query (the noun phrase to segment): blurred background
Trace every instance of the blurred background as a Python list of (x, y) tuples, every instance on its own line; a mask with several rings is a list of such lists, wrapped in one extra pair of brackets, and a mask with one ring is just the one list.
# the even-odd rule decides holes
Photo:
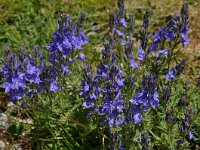
[[(58, 17), (62, 14), (69, 14), (76, 18), (80, 12), (84, 12), (86, 15), (86, 20), (84, 26), (88, 36), (93, 38), (90, 38), (91, 42), (98, 45), (100, 35), (104, 33), (107, 28), (108, 18), (108, 14), (110, 10), (115, 10), (117, 1), (115, 0), (0, 0), (0, 48), (3, 49), (4, 45), (8, 43), (14, 48), (18, 47), (23, 45), (29, 48), (35, 44), (40, 44), (44, 46), (47, 43), (51, 40), (51, 36), (53, 32), (57, 27), (57, 21)], [(148, 8), (151, 12), (150, 18), (151, 16), (150, 24), (152, 28), (158, 27), (165, 23), (168, 18), (172, 15), (179, 12), (182, 5), (185, 2), (189, 3), (190, 19), (190, 34), (191, 44), (187, 47), (188, 51), (192, 56), (196, 55), (200, 55), (198, 51), (200, 48), (200, 42), (199, 44), (200, 36), (200, 0), (190, 0), (186, 1), (182, 0), (161, 0), (163, 1), (155, 0), (125, 0), (125, 7), (129, 13), (133, 14), (136, 20), (136, 24), (139, 25), (144, 13)]]

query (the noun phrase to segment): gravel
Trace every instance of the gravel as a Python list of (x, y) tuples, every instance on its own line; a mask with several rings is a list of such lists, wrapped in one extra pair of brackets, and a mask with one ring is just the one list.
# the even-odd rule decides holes
[(2, 150), (6, 147), (5, 146), (4, 142), (0, 140), (0, 150)]
[(4, 130), (8, 129), (9, 126), (8, 122), (8, 118), (6, 114), (4, 113), (0, 113), (0, 130)]

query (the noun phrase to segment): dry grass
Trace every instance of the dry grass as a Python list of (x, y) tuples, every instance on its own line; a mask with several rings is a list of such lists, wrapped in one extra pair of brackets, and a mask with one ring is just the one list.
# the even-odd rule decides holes
[[(190, 64), (192, 67), (200, 69), (199, 67), (200, 59), (200, 1), (198, 0), (191, 0), (187, 1), (183, 0), (161, 0), (163, 1), (155, 0), (139, 0), (141, 1), (135, 0), (126, 0), (125, 6), (127, 10), (142, 13), (148, 8), (150, 9), (152, 13), (151, 16), (154, 17), (152, 22), (159, 22), (164, 20), (168, 17), (176, 13), (179, 13), (182, 6), (185, 2), (189, 2), (189, 10), (190, 18), (189, 16), (190, 22), (190, 32), (189, 30), (190, 44), (186, 47), (185, 54), (186, 56), (189, 60)], [(157, 26), (157, 23), (153, 25)]]

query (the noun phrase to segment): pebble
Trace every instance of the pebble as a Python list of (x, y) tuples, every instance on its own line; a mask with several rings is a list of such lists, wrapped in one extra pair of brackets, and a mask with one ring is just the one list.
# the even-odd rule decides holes
[(7, 107), (11, 107), (14, 106), (13, 102), (9, 102), (7, 105)]
[(3, 150), (5, 146), (4, 142), (0, 140), (0, 150)]
[(0, 130), (4, 130), (8, 129), (9, 126), (8, 122), (8, 118), (6, 114), (4, 113), (0, 113)]
[(11, 150), (21, 150), (23, 149), (19, 146), (21, 145), (14, 145)]

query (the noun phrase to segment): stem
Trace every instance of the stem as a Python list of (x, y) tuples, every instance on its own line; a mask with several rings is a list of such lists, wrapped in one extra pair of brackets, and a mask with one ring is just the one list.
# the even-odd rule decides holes
[(162, 140), (157, 136), (150, 130), (147, 131), (155, 138), (153, 139), (155, 139), (159, 141)]
[(104, 133), (102, 133), (103, 135), (102, 140), (103, 150), (105, 150), (105, 139), (104, 128), (102, 132)]
[(172, 134), (171, 129), (172, 129), (170, 123), (167, 123), (167, 128), (168, 134), (167, 138), (168, 136), (168, 141), (170, 149), (173, 150), (173, 146), (172, 142), (171, 138), (172, 140), (171, 136), (171, 132)]
[(128, 131), (127, 128), (127, 124), (125, 124), (125, 139), (126, 143), (125, 141), (125, 146), (128, 147), (129, 141), (127, 131)]

